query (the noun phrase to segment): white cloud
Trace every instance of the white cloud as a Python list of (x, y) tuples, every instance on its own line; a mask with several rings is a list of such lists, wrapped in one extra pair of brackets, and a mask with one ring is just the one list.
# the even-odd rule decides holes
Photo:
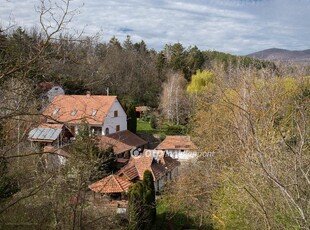
[[(103, 1), (97, 0), (87, 0), (84, 5), (82, 0), (76, 0), (72, 2), (74, 8), (79, 7), (80, 12), (73, 20), (69, 27), (80, 31), (87, 24), (85, 32), (92, 35), (101, 30), (105, 41), (110, 39), (114, 35), (121, 40), (125, 39), (128, 33), (134, 41), (144, 40), (150, 48), (162, 49), (166, 43), (181, 42), (184, 46), (197, 45), (201, 50), (211, 49), (238, 54), (244, 54), (268, 48), (275, 47), (291, 49), (305, 49), (310, 48), (310, 33), (309, 29), (310, 23), (310, 0), (304, 0), (194, 0), (190, 1), (182, 0), (147, 0), (143, 1), (133, 0), (107, 0)], [(38, 23), (38, 17), (33, 8), (40, 2), (35, 0), (13, 1), (0, 0), (0, 22), (4, 27), (12, 16), (18, 25), (31, 27)]]

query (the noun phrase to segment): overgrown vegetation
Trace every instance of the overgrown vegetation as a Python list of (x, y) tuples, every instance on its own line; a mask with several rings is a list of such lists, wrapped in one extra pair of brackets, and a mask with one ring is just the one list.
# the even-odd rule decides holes
[[(129, 129), (135, 133), (135, 117), (133, 105), (145, 105), (154, 108), (154, 113), (137, 122), (137, 133), (145, 132), (159, 135), (162, 140), (165, 135), (191, 134), (200, 150), (201, 155), (196, 163), (183, 167), (179, 179), (168, 186), (157, 209), (157, 221), (154, 225), (157, 229), (172, 228), (259, 229), (309, 229), (310, 204), (309, 153), (309, 120), (310, 94), (309, 67), (281, 65), (213, 51), (201, 51), (196, 46), (185, 48), (181, 43), (167, 44), (162, 51), (150, 50), (144, 41), (134, 43), (129, 36), (122, 45), (115, 36), (108, 43), (91, 38), (73, 37), (62, 30), (69, 22), (74, 11), (69, 11), (69, 1), (63, 1), (60, 18), (47, 6), (40, 17), (48, 19), (48, 15), (61, 20), (50, 28), (45, 20), (41, 20), (41, 29), (0, 28), (0, 223), (3, 228), (10, 226), (22, 229), (29, 226), (33, 229), (80, 229), (125, 228), (114, 215), (92, 204), (87, 189), (88, 184), (112, 172), (114, 162), (111, 150), (101, 151), (96, 144), (97, 140), (86, 130), (82, 130), (71, 149), (73, 155), (62, 169), (53, 171), (43, 170), (38, 164), (42, 158), (42, 151), (34, 151), (27, 139), (28, 131), (41, 122), (40, 117), (44, 104), (41, 100), (46, 92), (41, 83), (49, 83), (62, 86), (68, 94), (84, 94), (89, 90), (94, 94), (106, 94), (117, 95), (124, 104), (128, 105)], [(152, 222), (154, 217), (154, 198), (150, 175), (147, 187), (141, 182), (131, 188), (134, 207), (148, 204), (147, 215), (139, 227)], [(132, 220), (139, 222), (144, 207), (136, 209)]]
[(188, 214), (194, 218), (205, 217), (213, 222), (215, 229), (307, 229), (309, 225), (309, 177), (308, 173), (310, 160), (309, 149), (309, 111), (310, 99), (308, 93), (310, 85), (309, 77), (292, 78), (288, 77), (272, 77), (266, 73), (262, 75), (254, 70), (240, 69), (239, 78), (232, 82), (227, 81), (225, 77), (216, 73), (215, 85), (205, 88), (200, 95), (196, 96), (196, 110), (192, 135), (200, 148), (201, 155), (197, 163), (186, 169), (186, 174), (182, 175), (176, 183), (172, 184), (166, 195), (170, 205), (169, 208), (175, 213), (182, 211), (189, 210)]

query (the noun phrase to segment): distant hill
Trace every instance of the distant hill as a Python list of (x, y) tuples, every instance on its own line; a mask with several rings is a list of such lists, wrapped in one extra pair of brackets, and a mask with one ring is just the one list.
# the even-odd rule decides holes
[(249, 54), (246, 56), (263, 60), (272, 61), (279, 61), (290, 62), (300, 64), (310, 64), (310, 49), (305, 50), (301, 51), (293, 51), (282, 49), (274, 48), (270, 48), (272, 49), (268, 49), (261, 51)]

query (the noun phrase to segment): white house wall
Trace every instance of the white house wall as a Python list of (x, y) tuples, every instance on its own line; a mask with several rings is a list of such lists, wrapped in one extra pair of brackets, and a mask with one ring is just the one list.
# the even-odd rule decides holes
[(186, 160), (192, 159), (196, 157), (197, 155), (198, 154), (194, 151), (190, 150), (183, 150), (185, 151), (179, 150), (166, 150), (166, 152), (168, 155), (169, 156), (173, 158), (173, 159)]
[[(102, 128), (102, 135), (106, 135), (107, 134), (105, 132), (107, 127), (109, 130), (109, 134), (115, 133), (116, 131), (116, 126), (118, 125), (120, 126), (120, 130), (119, 131), (127, 130), (127, 116), (123, 108), (117, 99), (115, 99), (115, 100), (109, 111), (107, 116), (105, 119), (104, 124)], [(114, 117), (114, 111), (118, 111), (118, 116), (116, 117)]]
[(155, 190), (156, 192), (160, 192), (164, 190), (163, 189), (165, 184), (165, 177), (161, 177), (161, 178), (157, 180), (154, 182)]

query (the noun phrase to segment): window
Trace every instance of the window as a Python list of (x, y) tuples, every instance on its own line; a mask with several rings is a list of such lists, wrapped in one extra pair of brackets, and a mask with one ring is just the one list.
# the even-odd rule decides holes
[(93, 116), (95, 116), (98, 110), (94, 109), (93, 108), (92, 115)]
[(109, 128), (106, 128), (105, 131), (105, 135), (109, 135)]
[(75, 116), (77, 112), (77, 110), (73, 110), (71, 113), (72, 116)]
[(60, 109), (58, 108), (56, 108), (53, 112), (52, 114), (55, 115), (59, 112)]
[(114, 112), (114, 117), (118, 117), (118, 111), (116, 109)]
[(91, 131), (93, 134), (98, 136), (101, 135), (102, 131), (102, 128), (100, 127), (96, 127), (92, 126), (91, 129)]
[(120, 125), (116, 125), (116, 132), (120, 131)]

